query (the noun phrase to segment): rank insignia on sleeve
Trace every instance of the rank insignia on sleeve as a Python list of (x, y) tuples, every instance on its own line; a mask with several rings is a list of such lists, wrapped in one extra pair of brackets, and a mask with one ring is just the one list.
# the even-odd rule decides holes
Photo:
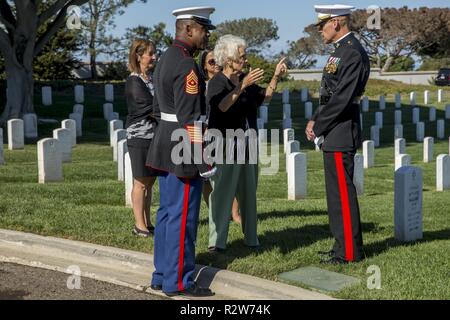
[(185, 91), (188, 94), (193, 95), (197, 95), (199, 92), (199, 84), (198, 77), (194, 71), (195, 70), (191, 70), (191, 72), (186, 76)]

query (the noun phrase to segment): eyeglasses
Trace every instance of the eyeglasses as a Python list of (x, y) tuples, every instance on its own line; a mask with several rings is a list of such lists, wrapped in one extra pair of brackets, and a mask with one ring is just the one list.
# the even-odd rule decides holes
[(213, 59), (211, 59), (206, 62), (211, 66), (215, 66), (216, 64), (215, 60)]

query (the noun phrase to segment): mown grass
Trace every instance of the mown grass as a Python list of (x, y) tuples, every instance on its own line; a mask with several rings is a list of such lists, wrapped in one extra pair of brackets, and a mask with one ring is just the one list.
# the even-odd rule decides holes
[[(197, 262), (275, 280), (278, 274), (297, 268), (311, 265), (358, 277), (361, 283), (335, 294), (337, 298), (354, 299), (427, 299), (450, 298), (450, 191), (435, 192), (435, 163), (422, 163), (422, 143), (415, 143), (415, 125), (405, 125), (405, 137), (407, 141), (407, 153), (412, 156), (413, 165), (423, 168), (424, 183), (423, 216), (424, 239), (413, 243), (400, 243), (393, 238), (394, 182), (393, 121), (394, 106), (388, 102), (381, 138), (383, 146), (376, 149), (375, 167), (365, 171), (365, 193), (360, 199), (366, 258), (363, 262), (341, 266), (320, 265), (317, 250), (327, 250), (332, 244), (328, 224), (322, 158), (304, 138), (303, 106), (293, 99), (292, 106), (296, 136), (308, 158), (308, 199), (299, 201), (287, 201), (287, 180), (284, 154), (280, 153), (280, 172), (272, 176), (261, 176), (258, 191), (258, 227), (262, 248), (257, 253), (244, 246), (242, 232), (237, 224), (231, 223), (227, 251), (215, 256), (207, 252), (208, 234), (207, 207), (202, 203), (197, 245)], [(27, 144), (24, 150), (4, 151), (6, 166), (0, 166), (0, 227), (45, 235), (49, 235), (146, 252), (152, 252), (153, 240), (133, 237), (131, 233), (133, 222), (131, 209), (124, 207), (124, 184), (117, 181), (116, 164), (112, 160), (112, 150), (109, 146), (106, 123), (102, 118), (102, 97), (87, 97), (83, 127), (84, 136), (73, 150), (73, 162), (64, 165), (64, 182), (42, 185), (38, 184), (36, 144)], [(37, 101), (37, 115), (62, 120), (71, 112), (73, 96), (55, 95), (55, 106), (43, 108)], [(270, 128), (280, 128), (282, 109), (280, 97), (276, 96), (269, 109)], [(368, 290), (366, 283), (368, 278), (367, 267), (377, 265), (381, 270), (381, 290)], [(364, 134), (367, 139), (376, 110), (376, 102), (372, 101), (370, 112), (364, 114)], [(427, 121), (427, 106), (421, 106), (421, 119), (426, 121), (426, 135), (435, 136), (435, 125)], [(448, 140), (436, 140), (434, 155), (449, 153)], [(57, 125), (39, 125), (40, 137), (48, 137)], [(114, 107), (122, 116), (126, 114), (123, 98), (119, 97)], [(404, 124), (411, 116), (411, 107), (402, 105)], [(159, 195), (156, 186), (152, 212), (157, 210)], [(446, 137), (450, 135), (450, 121), (446, 120)], [(443, 106), (440, 105), (437, 118), (443, 118)]]

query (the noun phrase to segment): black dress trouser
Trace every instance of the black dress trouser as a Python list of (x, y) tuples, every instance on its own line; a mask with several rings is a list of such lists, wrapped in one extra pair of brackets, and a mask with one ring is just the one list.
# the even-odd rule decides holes
[(359, 207), (356, 190), (353, 182), (354, 168), (354, 160), (355, 152), (327, 152), (323, 152), (327, 200), (330, 229), (335, 241), (333, 248), (333, 256), (348, 261), (360, 261), (363, 257), (362, 244), (363, 246)]

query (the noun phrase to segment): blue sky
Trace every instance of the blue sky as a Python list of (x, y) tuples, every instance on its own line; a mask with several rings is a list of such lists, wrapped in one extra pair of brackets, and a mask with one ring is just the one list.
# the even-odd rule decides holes
[(272, 44), (273, 54), (286, 48), (286, 42), (296, 40), (301, 37), (304, 27), (312, 23), (317, 19), (314, 10), (314, 5), (339, 3), (353, 5), (359, 9), (367, 8), (371, 5), (376, 5), (380, 7), (401, 7), (405, 5), (411, 8), (416, 7), (450, 7), (450, 0), (443, 0), (391, 1), (378, 0), (346, 1), (313, 1), (307, 0), (303, 1), (297, 0), (149, 0), (147, 4), (135, 3), (127, 8), (124, 15), (116, 18), (117, 27), (114, 31), (113, 35), (122, 35), (127, 28), (143, 25), (151, 26), (160, 22), (164, 22), (169, 32), (174, 34), (174, 18), (170, 13), (175, 9), (185, 7), (206, 5), (215, 7), (216, 11), (210, 18), (217, 24), (224, 21), (252, 17), (272, 18), (278, 25), (280, 39)]

